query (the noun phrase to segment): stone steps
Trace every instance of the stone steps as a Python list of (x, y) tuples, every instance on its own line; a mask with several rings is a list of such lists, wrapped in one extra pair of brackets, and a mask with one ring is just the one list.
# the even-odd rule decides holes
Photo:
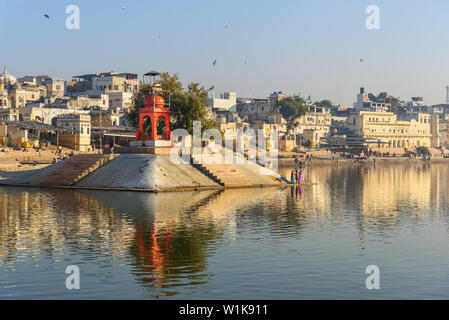
[(55, 171), (42, 181), (40, 185), (53, 186), (69, 186), (73, 185), (81, 179), (107, 163), (115, 158), (118, 155), (97, 155), (87, 154), (85, 155), (78, 155), (74, 156), (66, 161), (66, 162), (62, 167)]
[[(226, 187), (240, 187), (255, 186), (255, 183), (247, 176), (243, 173), (239, 171), (237, 166), (230, 164), (222, 163), (224, 164), (208, 164), (201, 163), (197, 164), (193, 164), (202, 171), (212, 179), (221, 185)], [(192, 158), (196, 158), (195, 156)]]

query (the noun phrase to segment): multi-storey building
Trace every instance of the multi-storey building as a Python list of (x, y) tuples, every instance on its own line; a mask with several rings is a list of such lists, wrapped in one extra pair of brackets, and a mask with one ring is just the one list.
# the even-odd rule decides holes
[(74, 110), (84, 109), (97, 106), (105, 109), (109, 109), (109, 97), (106, 93), (94, 96), (82, 95), (74, 97), (66, 97), (57, 99), (53, 102), (48, 105), (53, 108), (68, 109), (76, 109)]
[(238, 104), (237, 109), (239, 115), (241, 119), (246, 119), (252, 122), (256, 120), (262, 120), (271, 123), (280, 123), (281, 116), (272, 103), (270, 103), (269, 99), (253, 99), (251, 100), (246, 100), (242, 101)]
[(293, 133), (298, 136), (298, 143), (303, 144), (314, 147), (319, 145), (320, 139), (329, 135), (331, 126), (331, 120), (332, 116), (329, 110), (325, 108), (313, 106), (311, 107), (311, 111), (300, 117), (297, 122), (298, 126), (295, 128)]
[(433, 147), (439, 147), (438, 116), (423, 113), (419, 113), (412, 116), (408, 120), (399, 121), (394, 113), (388, 112), (382, 112), (360, 111), (355, 119), (356, 125), (355, 133), (362, 138), (373, 138), (381, 141), (378, 147), (392, 147), (409, 148), (422, 146)]
[(208, 105), (214, 109), (236, 111), (237, 103), (237, 94), (234, 92), (227, 92), (220, 95), (220, 98), (215, 98), (215, 94), (213, 92), (211, 98), (208, 99)]
[(364, 87), (360, 88), (360, 92), (357, 96), (357, 102), (353, 105), (357, 110), (374, 111), (388, 111), (391, 106), (391, 100), (387, 92), (383, 92), (376, 96), (370, 93), (368, 94), (366, 93)]
[(100, 73), (77, 76), (73, 77), (73, 81), (69, 82), (67, 89), (68, 95), (77, 95), (81, 93), (100, 92), (106, 93), (121, 92), (133, 93), (139, 90), (138, 74), (128, 73), (108, 72), (106, 73)]
[(71, 131), (65, 131), (60, 134), (59, 139), (59, 144), (75, 150), (84, 151), (90, 151), (92, 147), (91, 146), (91, 119), (90, 115), (84, 114), (68, 114), (62, 115), (57, 117), (57, 126)]

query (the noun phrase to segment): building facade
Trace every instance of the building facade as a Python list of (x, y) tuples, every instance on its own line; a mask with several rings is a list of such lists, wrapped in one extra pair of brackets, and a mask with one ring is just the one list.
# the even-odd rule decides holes
[(377, 96), (371, 93), (367, 94), (365, 91), (365, 88), (362, 87), (357, 95), (357, 101), (354, 105), (354, 108), (358, 110), (373, 111), (383, 111), (385, 112), (390, 110), (391, 104), (391, 100), (387, 92), (382, 92)]
[(214, 109), (220, 109), (225, 110), (236, 111), (237, 103), (237, 94), (234, 92), (227, 92), (220, 95), (220, 98), (215, 98), (215, 94), (213, 92), (211, 98), (208, 99), (208, 105)]
[(438, 124), (438, 118), (429, 114), (419, 113), (415, 115), (415, 118), (403, 121), (399, 121), (394, 113), (388, 112), (379, 112), (362, 111), (355, 117), (356, 127), (355, 133), (360, 137), (377, 139), (382, 142), (377, 146), (382, 147), (405, 148), (415, 148), (420, 146), (435, 147), (439, 147)]
[(92, 150), (91, 141), (91, 119), (90, 115), (82, 114), (70, 114), (66, 115), (62, 115), (57, 118), (57, 126), (71, 131), (62, 132), (59, 136), (59, 144), (66, 147), (76, 150), (81, 151), (88, 151)]

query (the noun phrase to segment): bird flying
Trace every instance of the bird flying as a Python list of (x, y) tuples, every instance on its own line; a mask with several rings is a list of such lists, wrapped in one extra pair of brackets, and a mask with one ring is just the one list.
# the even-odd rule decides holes
[(48, 14), (44, 14), (44, 17), (48, 19), (49, 19), (49, 15)]
[(223, 27), (225, 28), (229, 28), (230, 27), (230, 23), (228, 23)]
[(214, 67), (216, 65), (217, 61), (218, 60), (214, 60), (213, 63)]
[(122, 6), (121, 10), (124, 10), (122, 11), (126, 10), (126, 7), (125, 6)]

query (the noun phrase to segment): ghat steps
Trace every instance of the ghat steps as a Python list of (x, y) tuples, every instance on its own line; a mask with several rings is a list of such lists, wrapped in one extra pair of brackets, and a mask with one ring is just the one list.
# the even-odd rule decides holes
[(227, 187), (251, 187), (256, 185), (253, 180), (248, 177), (247, 175), (240, 171), (236, 165), (223, 163), (221, 164), (209, 164), (198, 161), (198, 157), (192, 156), (192, 162), (194, 166), (195, 166), (205, 174), (222, 186)]
[(97, 169), (114, 159), (118, 155), (108, 154), (110, 155), (94, 154), (83, 154), (74, 156), (67, 160), (65, 164), (60, 168), (52, 173), (43, 180), (40, 184), (47, 186), (69, 186), (73, 185), (81, 179), (88, 175)]

